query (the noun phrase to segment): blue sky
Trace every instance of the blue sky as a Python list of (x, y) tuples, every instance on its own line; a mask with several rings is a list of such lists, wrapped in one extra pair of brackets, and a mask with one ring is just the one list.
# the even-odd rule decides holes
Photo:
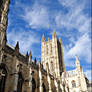
[(12, 46), (16, 46), (15, 45), (18, 40), (20, 44), (20, 51), (25, 54), (26, 54), (27, 50), (29, 53), (31, 49), (31, 51), (33, 56), (33, 60), (36, 56), (37, 60), (39, 58), (41, 58), (41, 39), (43, 34), (44, 34), (47, 41), (48, 37), (51, 39), (53, 30), (56, 30), (57, 35), (57, 39), (59, 37), (61, 37), (63, 43), (64, 57), (66, 68), (66, 70), (71, 70), (75, 68), (75, 55), (77, 54), (79, 58), (81, 64), (83, 68), (84, 73), (86, 74), (89, 79), (91, 79), (91, 0), (11, 0), (10, 5), (10, 9), (8, 19), (8, 27), (7, 31), (8, 43), (12, 45)]

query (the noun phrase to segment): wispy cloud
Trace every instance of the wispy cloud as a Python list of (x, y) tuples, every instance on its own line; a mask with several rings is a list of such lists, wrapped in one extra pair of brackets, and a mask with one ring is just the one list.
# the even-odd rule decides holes
[[(25, 51), (30, 51), (32, 48), (32, 46), (40, 43), (40, 39), (39, 38), (34, 32), (30, 31), (25, 31), (22, 29), (21, 29), (18, 31), (15, 30), (17, 29), (13, 29), (12, 31), (8, 33), (8, 42), (14, 46), (16, 45), (17, 41), (19, 41), (20, 45), (20, 51), (23, 53), (27, 52)], [(33, 49), (32, 51), (34, 51)], [(36, 39), (35, 40), (35, 38), (36, 38)]]
[[(56, 27), (58, 28), (62, 28), (60, 29), (66, 28), (65, 32), (68, 36), (68, 44), (64, 44), (64, 51), (65, 59), (66, 63), (70, 61), (71, 61), (72, 64), (74, 62), (70, 59), (74, 59), (74, 56), (77, 54), (80, 58), (85, 60), (87, 62), (91, 62), (91, 40), (90, 36), (91, 28), (91, 18), (85, 13), (84, 13), (86, 2), (87, 4), (87, 1), (79, 0), (80, 1), (76, 0), (58, 0), (60, 4), (68, 10), (68, 12), (64, 13), (61, 12), (61, 11), (57, 13), (57, 15), (55, 19), (56, 23)], [(69, 33), (70, 31), (70, 35)], [(61, 33), (61, 30), (60, 31)]]
[[(69, 9), (67, 13), (65, 14), (64, 14), (60, 12), (58, 12), (58, 13), (55, 20), (56, 20), (56, 26), (60, 28), (67, 28), (65, 29), (69, 30), (75, 29), (80, 32), (90, 31), (90, 28), (91, 24), (90, 26), (91, 21), (91, 17), (90, 19), (86, 14), (85, 15), (83, 10), (85, 9), (85, 3), (78, 3), (78, 1), (76, 0), (60, 0), (63, 5), (64, 2), (64, 5), (69, 6)], [(72, 4), (74, 6), (72, 9)], [(77, 4), (74, 4), (75, 3)]]
[(67, 60), (73, 58), (75, 57), (73, 56), (77, 54), (82, 60), (82, 58), (86, 60), (86, 61), (91, 63), (91, 50), (90, 52), (91, 48), (91, 38), (90, 40), (89, 35), (85, 33), (82, 37), (79, 37), (77, 41), (75, 41), (74, 45), (71, 47), (69, 48), (68, 46), (68, 50), (66, 47), (67, 51), (65, 53), (65, 57)]
[(36, 29), (41, 28), (39, 29), (44, 28), (49, 28), (50, 24), (49, 26), (50, 22), (49, 24), (49, 17), (47, 9), (46, 10), (45, 6), (40, 5), (37, 3), (35, 3), (31, 9), (27, 8), (29, 9), (25, 9), (25, 15), (23, 16), (24, 20), (28, 23), (30, 27)]

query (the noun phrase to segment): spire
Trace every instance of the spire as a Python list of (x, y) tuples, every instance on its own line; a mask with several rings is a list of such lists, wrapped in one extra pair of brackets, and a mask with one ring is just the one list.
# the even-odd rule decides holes
[(42, 42), (46, 41), (45, 40), (44, 33), (42, 37)]
[(76, 65), (78, 65), (79, 64), (80, 66), (80, 62), (77, 55), (75, 55), (76, 61)]
[(32, 59), (32, 55), (31, 50), (29, 54), (30, 59)]
[(62, 41), (60, 36), (59, 39), (59, 41), (62, 45)]
[(28, 64), (31, 64), (32, 62), (32, 57), (31, 50), (28, 57), (29, 59), (28, 60)]
[(28, 59), (29, 58), (28, 51), (27, 51), (26, 55), (26, 59)]
[(17, 40), (17, 43), (15, 47), (15, 53), (19, 53), (19, 42)]
[(81, 69), (80, 62), (77, 55), (75, 56), (76, 60), (76, 68), (79, 70), (77, 71), (81, 71)]
[(55, 38), (56, 38), (56, 32), (57, 31), (53, 30), (53, 34), (52, 37)]

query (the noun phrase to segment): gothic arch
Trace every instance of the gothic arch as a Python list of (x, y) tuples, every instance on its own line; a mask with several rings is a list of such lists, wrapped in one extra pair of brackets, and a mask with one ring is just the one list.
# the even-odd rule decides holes
[(36, 83), (34, 78), (32, 78), (32, 92), (35, 92), (36, 88)]
[(5, 90), (5, 85), (7, 76), (7, 72), (5, 64), (2, 63), (0, 66), (0, 92), (4, 92)]
[(18, 79), (18, 83), (17, 88), (17, 92), (22, 92), (22, 87), (24, 80), (21, 72), (19, 72), (18, 76), (19, 74)]

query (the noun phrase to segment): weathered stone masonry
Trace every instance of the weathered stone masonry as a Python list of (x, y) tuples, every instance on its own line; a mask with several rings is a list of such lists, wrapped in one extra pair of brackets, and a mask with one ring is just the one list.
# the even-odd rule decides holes
[(27, 52), (26, 56), (20, 53), (19, 48), (19, 43), (18, 41), (15, 47), (13, 47), (7, 43), (7, 37), (6, 32), (8, 24), (8, 15), (10, 0), (0, 0), (0, 92), (87, 92), (87, 88), (84, 74), (83, 74), (78, 57), (76, 57), (76, 68), (75, 70), (66, 72), (65, 69), (64, 59), (63, 52), (63, 47), (62, 43), (61, 38), (57, 39), (56, 34), (56, 32), (54, 31), (52, 36), (52, 40), (45, 41), (45, 39), (44, 34), (42, 38), (41, 53), (41, 61), (39, 58), (38, 64), (36, 58), (33, 62), (32, 59), (32, 57), (31, 50), (29, 54)]

